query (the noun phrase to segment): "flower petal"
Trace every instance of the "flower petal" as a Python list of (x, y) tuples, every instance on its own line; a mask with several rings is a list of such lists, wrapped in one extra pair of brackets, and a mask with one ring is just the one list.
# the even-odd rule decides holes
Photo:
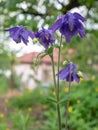
[(49, 29), (53, 31), (51, 32), (55, 32), (58, 28), (60, 28), (62, 22), (62, 18), (57, 19), (56, 21)]
[(30, 36), (33, 40), (35, 36), (33, 32), (32, 31), (28, 31), (29, 38)]
[(67, 77), (69, 73), (69, 69), (67, 68), (62, 69), (59, 73), (59, 76), (61, 80), (67, 79), (65, 78)]
[(80, 80), (80, 77), (75, 73), (72, 74), (72, 75), (74, 79), (78, 84)]
[(44, 29), (43, 27), (43, 29), (35, 33), (34, 32), (35, 37), (39, 39), (40, 43), (44, 46), (46, 50), (48, 49), (51, 44), (52, 46), (55, 40), (55, 38), (53, 34), (52, 30), (48, 29)]
[(80, 21), (85, 22), (86, 20), (86, 18), (85, 18), (78, 13), (73, 13), (73, 14), (76, 18), (82, 20)]
[(74, 80), (73, 76), (69, 74), (66, 78), (66, 81), (71, 82)]

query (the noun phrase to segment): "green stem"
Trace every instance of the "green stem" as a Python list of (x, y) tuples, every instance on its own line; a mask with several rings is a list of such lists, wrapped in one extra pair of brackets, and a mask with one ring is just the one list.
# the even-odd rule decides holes
[[(58, 65), (57, 70), (59, 74), (60, 63), (60, 59), (61, 47), (62, 40), (62, 36), (61, 34), (60, 47), (59, 45), (58, 58)], [(59, 102), (59, 75), (58, 73), (57, 80), (57, 99)]]
[[(55, 90), (56, 90), (56, 84), (55, 71), (54, 62), (53, 58), (53, 54), (51, 55), (50, 56), (52, 64), (53, 77), (53, 79)], [(55, 91), (55, 92), (56, 92), (57, 91)]]
[[(58, 73), (57, 79), (57, 83), (56, 85), (55, 72), (54, 64), (53, 55), (49, 56), (51, 57), (52, 64), (53, 76), (54, 83), (56, 96), (57, 100), (57, 110), (58, 118), (58, 122), (59, 130), (63, 129), (62, 128), (61, 119), (60, 107), (59, 102), (59, 75)], [(62, 34), (61, 36), (60, 45), (58, 55), (58, 65), (57, 70), (59, 74), (60, 59), (61, 48), (62, 38)]]
[(57, 88), (56, 80), (55, 75), (55, 71), (54, 62), (53, 55), (49, 56), (51, 57), (52, 64), (53, 78), (55, 89), (56, 96), (57, 100), (57, 105), (56, 103), (57, 107), (56, 105), (57, 109), (58, 120), (58, 124), (59, 130), (61, 130), (61, 120), (60, 109), (58, 97)]
[(57, 85), (56, 89), (57, 97), (57, 104), (58, 102), (57, 107), (58, 112), (59, 124), (59, 130), (63, 129), (62, 128), (61, 119), (61, 115), (59, 102), (60, 98), (59, 100), (59, 91), (60, 93), (59, 88), (59, 72), (60, 64), (60, 60), (61, 46), (62, 40), (62, 36), (61, 34), (60, 47), (59, 45), (58, 58), (58, 63), (57, 70), (58, 74), (57, 79)]
[[(66, 123), (65, 130), (69, 130), (68, 122), (69, 112), (68, 114), (68, 109), (70, 101), (70, 97), (68, 96), (69, 97), (66, 105)], [(71, 83), (71, 66), (70, 68), (69, 78), (68, 91), (68, 95), (70, 95), (70, 91)]]

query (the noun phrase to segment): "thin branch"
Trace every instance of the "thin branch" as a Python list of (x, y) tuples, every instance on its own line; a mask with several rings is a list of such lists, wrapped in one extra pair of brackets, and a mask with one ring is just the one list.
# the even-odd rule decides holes
[(63, 3), (58, 0), (56, 0), (60, 5), (65, 6)]

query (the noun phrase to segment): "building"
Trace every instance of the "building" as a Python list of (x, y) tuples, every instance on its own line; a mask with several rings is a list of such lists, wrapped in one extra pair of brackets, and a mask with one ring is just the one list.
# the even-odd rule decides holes
[[(40, 82), (44, 84), (47, 84), (51, 82), (52, 80), (52, 73), (51, 60), (49, 56), (48, 55), (41, 59), (39, 63), (39, 65), (35, 65), (34, 63), (34, 59), (40, 55), (40, 53), (38, 52), (31, 52), (33, 53), (29, 53), (24, 55), (20, 57), (17, 57), (18, 64), (15, 65), (14, 68), (16, 72), (17, 75), (20, 76), (21, 76), (21, 80), (25, 85), (26, 86), (30, 89), (35, 88), (37, 85), (37, 83), (41, 83)], [(54, 51), (53, 58), (54, 56), (54, 62), (57, 63), (58, 51), (56, 48)]]

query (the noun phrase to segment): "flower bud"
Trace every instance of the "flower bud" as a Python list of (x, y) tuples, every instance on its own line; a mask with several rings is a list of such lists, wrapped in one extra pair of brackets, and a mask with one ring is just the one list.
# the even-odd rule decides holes
[(83, 73), (80, 71), (78, 71), (77, 74), (79, 77), (83, 77)]
[(36, 38), (33, 39), (33, 44), (36, 44), (38, 41), (38, 39)]
[(34, 58), (33, 63), (37, 65), (39, 63), (39, 59), (38, 58)]
[(68, 61), (66, 60), (63, 62), (63, 66), (64, 65), (68, 64)]

